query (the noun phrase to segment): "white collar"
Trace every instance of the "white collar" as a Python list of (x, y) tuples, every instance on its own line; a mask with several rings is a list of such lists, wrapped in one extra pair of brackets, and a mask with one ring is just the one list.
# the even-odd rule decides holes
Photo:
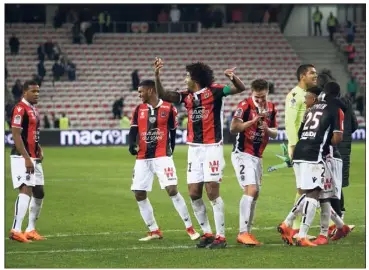
[[(156, 104), (155, 109), (159, 107), (163, 104), (163, 100), (161, 99), (159, 99), (159, 101), (157, 105)], [(149, 104), (146, 105), (151, 109), (153, 109), (153, 107)]]
[(193, 93), (194, 98), (197, 99), (198, 99), (198, 95), (200, 95), (208, 88), (206, 87), (204, 88), (202, 88), (202, 89), (198, 91)]
[(31, 108), (35, 107), (29, 103), (26, 99), (22, 98), (21, 102), (22, 102), (31, 107)]

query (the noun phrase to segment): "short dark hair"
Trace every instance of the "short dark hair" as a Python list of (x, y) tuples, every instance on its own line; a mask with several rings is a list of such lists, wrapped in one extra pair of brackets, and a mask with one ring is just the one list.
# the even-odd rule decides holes
[(257, 79), (253, 81), (252, 80), (251, 86), (251, 90), (254, 91), (259, 92), (265, 90), (269, 91), (269, 84), (266, 80), (262, 79)]
[(317, 86), (314, 86), (309, 88), (305, 91), (313, 94), (315, 94), (317, 96), (319, 96), (323, 90), (321, 87)]
[(186, 66), (186, 71), (189, 72), (191, 79), (199, 84), (201, 88), (208, 87), (214, 82), (214, 78), (213, 71), (209, 66), (201, 62), (196, 62), (198, 63), (193, 63)]
[(340, 88), (339, 84), (333, 81), (332, 81), (325, 84), (324, 89), (324, 93), (325, 93), (327, 97), (331, 97), (335, 98), (340, 96)]
[(30, 86), (38, 85), (38, 81), (37, 83), (35, 80), (29, 80), (25, 82), (23, 86), (23, 92), (28, 91)]
[(140, 87), (147, 87), (156, 89), (155, 88), (155, 82), (152, 80), (145, 80), (139, 83), (141, 84), (137, 85)]
[(317, 84), (319, 87), (324, 88), (325, 84), (326, 84), (331, 81), (333, 80), (328, 76), (330, 75), (324, 74), (319, 74), (317, 78)]
[(298, 82), (299, 80), (300, 82), (300, 76), (305, 74), (308, 70), (310, 68), (315, 68), (315, 66), (311, 64), (302, 64), (304, 65), (300, 65), (297, 70), (296, 74)]

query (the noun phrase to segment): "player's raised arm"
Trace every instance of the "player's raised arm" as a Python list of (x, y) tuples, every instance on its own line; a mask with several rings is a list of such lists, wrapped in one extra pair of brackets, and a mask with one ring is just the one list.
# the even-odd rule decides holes
[(154, 63), (155, 79), (155, 85), (159, 98), (172, 103), (180, 103), (181, 101), (181, 97), (179, 93), (178, 92), (170, 91), (165, 91), (162, 85), (160, 77), (160, 70), (163, 66), (163, 62), (161, 58), (156, 58)]
[(230, 79), (233, 84), (229, 89), (227, 95), (232, 95), (240, 93), (246, 90), (246, 88), (244, 84), (240, 79), (239, 77), (234, 74), (234, 70), (237, 68), (235, 66), (234, 68), (228, 69), (224, 71), (224, 73), (226, 76), (226, 77)]
[(16, 107), (13, 111), (13, 115), (11, 124), (12, 126), (12, 134), (14, 142), (16, 149), (22, 156), (25, 160), (25, 163), (26, 171), (29, 175), (34, 173), (34, 166), (29, 154), (28, 153), (25, 147), (21, 136), (22, 126), (22, 122), (24, 118), (25, 113), (24, 109), (20, 107)]

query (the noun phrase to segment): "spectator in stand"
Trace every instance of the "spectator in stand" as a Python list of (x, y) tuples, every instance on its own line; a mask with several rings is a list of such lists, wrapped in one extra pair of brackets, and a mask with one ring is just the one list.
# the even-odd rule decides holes
[(42, 60), (43, 61), (39, 61), (39, 63), (37, 65), (38, 75), (41, 79), (41, 81), (43, 81), (46, 74), (46, 70), (44, 66), (44, 61)]
[(133, 71), (131, 75), (132, 83), (132, 90), (136, 91), (138, 88), (138, 86), (140, 82), (139, 73), (138, 75), (138, 71), (137, 69)]
[(171, 27), (171, 32), (178, 32), (179, 30), (179, 25), (178, 25), (180, 21), (181, 16), (181, 12), (178, 8), (177, 5), (172, 5), (172, 7), (170, 11), (170, 18), (172, 23), (170, 27)]
[(38, 59), (40, 61), (44, 61), (45, 57), (44, 48), (44, 44), (40, 43), (37, 49)]
[(113, 119), (121, 119), (122, 117), (122, 112), (124, 104), (124, 99), (123, 97), (119, 98), (117, 96), (117, 98), (114, 102), (112, 108), (113, 115)]
[(336, 17), (334, 16), (332, 12), (330, 12), (330, 15), (327, 20), (327, 26), (329, 34), (330, 41), (333, 42), (333, 37), (335, 32), (336, 32), (338, 25), (338, 21)]
[(350, 64), (354, 63), (356, 54), (356, 50), (355, 46), (351, 43), (349, 43), (346, 47), (346, 52), (348, 63)]
[(167, 25), (169, 18), (168, 14), (163, 8), (158, 15), (158, 16), (157, 20), (159, 25), (159, 32), (163, 33), (164, 32), (168, 32), (168, 23)]
[(68, 75), (68, 80), (71, 81), (75, 81), (76, 79), (76, 65), (70, 60), (68, 60), (66, 67), (66, 68)]
[(224, 16), (223, 12), (218, 5), (213, 11), (212, 16), (215, 23), (215, 27), (217, 28), (221, 28), (223, 25)]
[(120, 120), (120, 128), (123, 129), (129, 129), (130, 127), (130, 120), (128, 116), (128, 112), (127, 114), (126, 112)]
[(44, 128), (46, 129), (50, 129), (51, 127), (51, 125), (47, 115), (45, 113), (44, 117), (43, 121), (44, 119)]
[(19, 39), (14, 35), (16, 34), (12, 34), (12, 36), (9, 40), (9, 44), (11, 53), (11, 55), (18, 55), (19, 51), (19, 48), (20, 44)]
[(317, 6), (315, 11), (313, 15), (314, 27), (314, 36), (317, 36), (318, 29), (319, 31), (319, 35), (322, 36), (321, 24), (322, 18), (323, 20), (323, 15), (321, 11), (320, 11), (318, 6)]
[(59, 58), (62, 52), (60, 47), (58, 43), (56, 42), (53, 47), (53, 53), (54, 59), (52, 60), (59, 60)]
[(52, 41), (51, 40), (47, 40), (49, 41), (45, 42), (44, 47), (45, 54), (46, 54), (49, 60), (54, 60), (53, 54), (54, 52), (53, 47), (54, 49), (54, 45)]
[(14, 85), (12, 89), (12, 91), (15, 103), (17, 103), (20, 99), (22, 96), (23, 92), (23, 88), (20, 80), (18, 79)]
[(232, 21), (233, 23), (237, 23), (242, 22), (242, 15), (243, 17), (242, 11), (240, 7), (239, 7), (232, 9)]
[(56, 60), (52, 68), (53, 75), (54, 81), (59, 81), (62, 76), (63, 76), (65, 71), (63, 66), (57, 61)]
[(59, 125), (60, 123), (58, 118), (56, 117), (54, 112), (52, 112), (51, 115), (53, 124), (53, 128), (58, 129), (59, 129)]
[(170, 11), (170, 16), (171, 22), (175, 23), (179, 23), (181, 15), (181, 11), (178, 9), (177, 5), (172, 5), (172, 7)]
[(267, 8), (264, 14), (263, 19), (263, 23), (265, 24), (269, 24), (270, 17), (270, 13), (268, 8)]
[(347, 21), (346, 28), (345, 27), (346, 37), (347, 43), (353, 43), (355, 39), (356, 28), (354, 24), (350, 21)]
[(65, 130), (69, 129), (69, 128), (71, 124), (69, 119), (64, 112), (63, 114), (62, 112), (62, 115), (60, 119), (59, 120), (59, 129), (61, 130)]
[(356, 97), (356, 93), (358, 92), (359, 88), (359, 84), (357, 82), (355, 77), (353, 76), (351, 76), (350, 80), (347, 84), (347, 91), (350, 95), (350, 98), (353, 103)]

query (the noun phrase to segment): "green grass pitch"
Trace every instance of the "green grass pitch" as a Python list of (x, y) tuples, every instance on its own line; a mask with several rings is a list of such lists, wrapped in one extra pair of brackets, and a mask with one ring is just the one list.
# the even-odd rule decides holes
[[(365, 144), (359, 143), (352, 146), (350, 187), (345, 188), (346, 223), (358, 225), (353, 232), (346, 238), (328, 245), (311, 248), (288, 247), (283, 244), (275, 228), (285, 217), (292, 206), (295, 196), (295, 182), (292, 169), (285, 169), (267, 174), (266, 168), (279, 162), (275, 155), (280, 152), (278, 144), (269, 144), (264, 155), (264, 171), (263, 184), (256, 210), (254, 233), (258, 240), (264, 243), (263, 247), (245, 248), (235, 242), (238, 230), (239, 202), (242, 193), (236, 180), (230, 158), (231, 146), (225, 146), (225, 157), (227, 164), (221, 190), (225, 206), (228, 248), (223, 250), (196, 249), (194, 244), (185, 233), (184, 226), (165, 191), (161, 190), (156, 180), (149, 197), (154, 208), (156, 218), (165, 239), (142, 243), (137, 240), (145, 235), (146, 230), (130, 187), (134, 158), (129, 155), (127, 147), (45, 148), (44, 172), (46, 180), (46, 197), (38, 224), (39, 232), (48, 237), (47, 241), (24, 244), (5, 239), (5, 268), (172, 268), (345, 268), (365, 268)], [(200, 229), (193, 215), (187, 194), (186, 179), (187, 146), (176, 146), (174, 157), (179, 179), (179, 189), (186, 200), (195, 228)], [(7, 149), (5, 161), (6, 165), (5, 202), (5, 235), (7, 236), (12, 223), (14, 204), (17, 192), (12, 189), (9, 164), (9, 149)], [(308, 234), (318, 234), (319, 219), (316, 215), (314, 226)], [(212, 210), (207, 199), (206, 201), (210, 220), (214, 231)], [(27, 215), (22, 226), (25, 230), (28, 220)]]

